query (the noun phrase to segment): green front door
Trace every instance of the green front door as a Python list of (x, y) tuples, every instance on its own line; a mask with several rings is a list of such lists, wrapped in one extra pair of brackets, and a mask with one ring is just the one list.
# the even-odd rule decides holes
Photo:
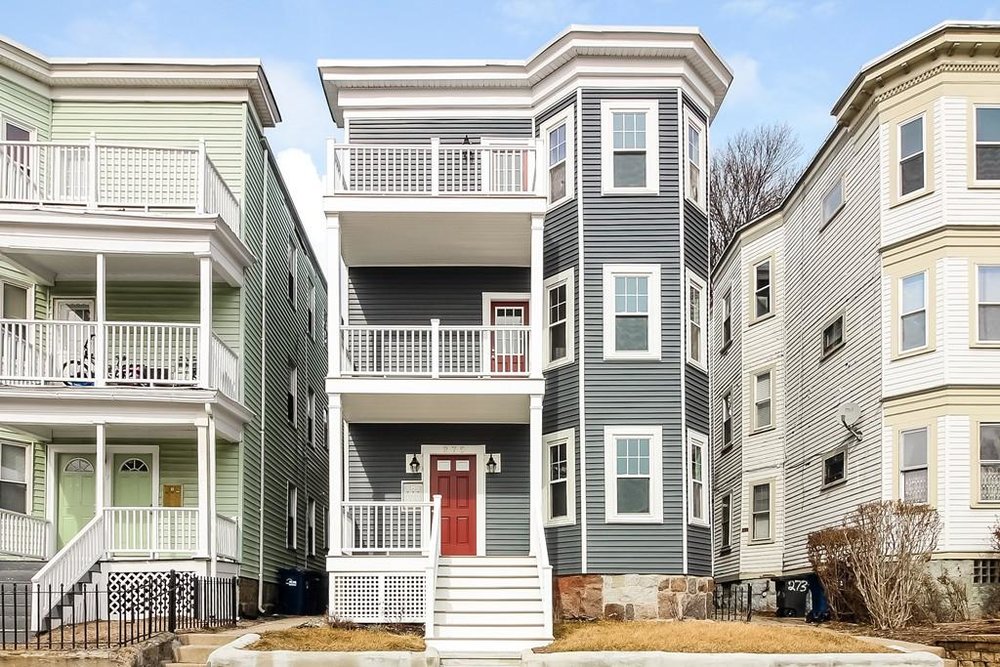
[(96, 495), (95, 462), (95, 454), (64, 454), (58, 454), (57, 535), (58, 547), (61, 548), (75, 536), (94, 516)]
[(114, 459), (113, 498), (113, 505), (117, 507), (149, 507), (153, 506), (152, 497), (152, 454), (115, 454)]

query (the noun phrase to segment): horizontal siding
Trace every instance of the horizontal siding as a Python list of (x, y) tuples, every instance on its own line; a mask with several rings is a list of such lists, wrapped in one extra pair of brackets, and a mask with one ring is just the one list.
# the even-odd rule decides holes
[[(584, 90), (580, 118), (583, 149), (581, 158), (584, 229), (584, 261), (583, 270), (585, 389), (587, 419), (584, 437), (586, 478), (588, 572), (598, 573), (650, 573), (679, 572), (683, 569), (682, 546), (683, 505), (680, 376), (681, 355), (680, 334), (681, 218), (678, 181), (678, 94), (676, 90)], [(663, 436), (663, 524), (605, 524), (604, 426), (614, 424), (661, 425)], [(603, 361), (602, 266), (606, 263), (655, 263), (661, 266), (661, 361), (639, 362)], [(601, 99), (657, 99), (659, 111), (660, 196), (605, 196), (601, 194)]]
[(472, 143), (478, 143), (482, 137), (499, 138), (530, 138), (532, 134), (532, 122), (530, 118), (511, 118), (489, 117), (487, 118), (401, 118), (379, 119), (350, 119), (348, 127), (348, 135), (350, 143), (428, 143), (432, 137), (440, 138), (443, 143), (455, 144), (464, 142), (466, 138)]
[(45, 141), (49, 139), (51, 128), (52, 102), (47, 96), (26, 87), (14, 81), (5, 68), (0, 68), (0, 116), (28, 129), (35, 131), (35, 139)]
[(401, 497), (401, 481), (406, 480), (419, 480), (420, 476), (405, 472), (405, 454), (419, 453), (423, 444), (450, 445), (485, 445), (487, 452), (500, 453), (502, 466), (500, 473), (486, 476), (486, 508), (476, 508), (486, 512), (486, 549), (489, 556), (514, 556), (527, 554), (529, 543), (529, 464), (528, 427), (524, 425), (496, 424), (490, 425), (426, 424), (355, 424), (349, 426), (348, 497), (354, 501), (398, 501)]
[(351, 267), (349, 271), (348, 300), (349, 325), (365, 325), (428, 326), (431, 318), (440, 318), (442, 326), (483, 325), (483, 292), (505, 292), (528, 293), (530, 289), (530, 270), (525, 268), (498, 267), (400, 268), (369, 268)]

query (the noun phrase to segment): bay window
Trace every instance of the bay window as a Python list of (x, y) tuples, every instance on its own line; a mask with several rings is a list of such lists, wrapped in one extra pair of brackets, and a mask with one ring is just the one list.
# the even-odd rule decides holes
[(545, 453), (544, 485), (543, 489), (545, 508), (545, 526), (569, 525), (575, 523), (575, 449), (574, 445), (575, 433), (573, 428), (543, 436), (543, 449)]
[(976, 297), (977, 341), (981, 343), (1000, 343), (1000, 265), (978, 265), (976, 269)]
[(547, 279), (545, 283), (545, 325), (544, 334), (545, 340), (546, 368), (550, 368), (570, 362), (574, 359), (574, 270), (571, 268)]
[(924, 118), (922, 115), (900, 124), (898, 132), (899, 158), (899, 193), (903, 196), (922, 190), (925, 186)]
[(927, 271), (905, 277), (900, 280), (899, 345), (900, 352), (906, 352), (926, 347), (927, 343)]
[(604, 265), (603, 272), (604, 340), (604, 359), (660, 359), (660, 265)]
[(609, 194), (656, 194), (658, 190), (658, 103), (654, 100), (609, 100), (602, 100), (601, 132), (602, 136), (602, 191)]
[(928, 446), (928, 428), (919, 428), (902, 431), (900, 435), (899, 471), (900, 487), (900, 496), (903, 501), (911, 503), (929, 503)]

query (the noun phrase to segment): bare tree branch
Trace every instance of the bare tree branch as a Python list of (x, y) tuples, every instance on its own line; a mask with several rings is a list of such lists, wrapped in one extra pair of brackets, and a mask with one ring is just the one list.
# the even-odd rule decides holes
[(751, 220), (780, 204), (802, 172), (797, 160), (802, 152), (800, 142), (789, 125), (781, 123), (759, 125), (749, 130), (743, 130), (728, 140), (726, 144), (715, 152), (712, 159), (709, 179), (710, 199), (710, 212), (712, 220), (712, 261), (714, 265), (738, 229)]

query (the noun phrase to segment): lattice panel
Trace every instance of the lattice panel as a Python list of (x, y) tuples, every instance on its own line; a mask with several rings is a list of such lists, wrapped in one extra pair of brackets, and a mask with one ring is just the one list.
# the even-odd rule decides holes
[(374, 575), (334, 575), (331, 579), (332, 594), (331, 615), (338, 619), (364, 623), (419, 623), (425, 620), (425, 576), (421, 574), (410, 575), (378, 574)]
[[(127, 614), (132, 612), (133, 607), (144, 608), (144, 599), (148, 594), (152, 599), (152, 604), (156, 614), (167, 614), (169, 602), (168, 584), (170, 576), (168, 572), (111, 572), (107, 575), (108, 609), (110, 614)], [(196, 576), (194, 572), (177, 572), (178, 589), (176, 594), (177, 598), (177, 610), (179, 614), (194, 614)]]

